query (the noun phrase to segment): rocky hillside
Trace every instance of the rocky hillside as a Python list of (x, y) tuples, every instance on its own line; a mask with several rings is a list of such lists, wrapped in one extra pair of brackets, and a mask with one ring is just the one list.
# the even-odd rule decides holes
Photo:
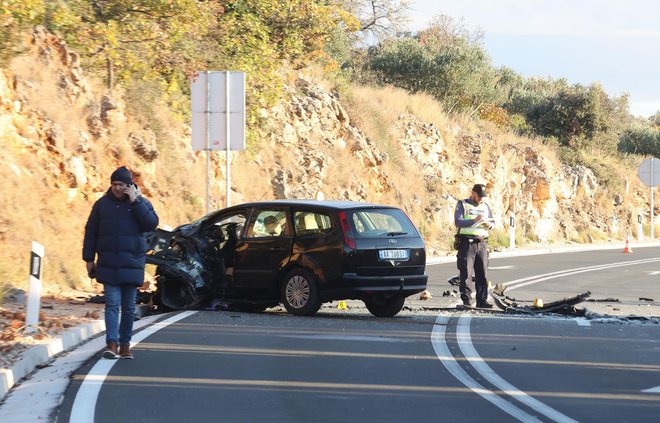
[[(422, 231), (432, 254), (447, 254), (453, 230), (453, 211), (456, 201), (467, 196), (473, 182), (487, 183), (492, 193), (489, 201), (505, 235), (510, 215), (515, 214), (520, 240), (540, 242), (575, 241), (624, 237), (637, 210), (647, 210), (646, 190), (637, 179), (634, 171), (611, 170), (626, 182), (618, 193), (600, 187), (592, 171), (584, 167), (570, 167), (559, 162), (552, 150), (537, 142), (498, 132), (464, 128), (447, 117), (447, 125), (440, 127), (401, 110), (395, 123), (387, 128), (388, 145), (379, 144), (364, 134), (357, 123), (370, 117), (358, 116), (320, 81), (301, 76), (288, 87), (281, 105), (261, 112), (263, 128), (246, 151), (233, 154), (231, 161), (231, 202), (285, 198), (343, 199), (391, 204), (403, 207)], [(83, 227), (92, 203), (107, 191), (111, 170), (124, 164), (134, 171), (138, 184), (152, 201), (164, 224), (175, 226), (204, 215), (206, 199), (206, 154), (190, 151), (190, 128), (163, 105), (150, 105), (150, 114), (131, 114), (132, 105), (119, 88), (109, 93), (81, 70), (77, 56), (58, 39), (42, 30), (33, 32), (31, 50), (0, 71), (0, 135), (4, 165), (0, 169), (0, 193), (3, 211), (0, 217), (0, 243), (4, 252), (0, 261), (0, 285), (25, 285), (30, 242), (35, 239), (46, 247), (44, 278), (50, 289), (89, 287), (80, 254)], [(226, 205), (224, 153), (212, 153), (212, 209)]]

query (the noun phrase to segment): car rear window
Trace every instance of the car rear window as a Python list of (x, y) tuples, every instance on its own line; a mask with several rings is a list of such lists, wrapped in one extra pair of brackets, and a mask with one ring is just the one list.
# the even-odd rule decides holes
[(357, 237), (377, 237), (401, 235), (408, 235), (417, 236), (418, 234), (415, 228), (403, 211), (396, 209), (370, 209), (352, 212), (352, 220)]

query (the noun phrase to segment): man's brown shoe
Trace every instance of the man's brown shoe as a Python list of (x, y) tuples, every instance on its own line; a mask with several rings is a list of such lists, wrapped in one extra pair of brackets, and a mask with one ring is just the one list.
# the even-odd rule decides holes
[(106, 348), (104, 349), (102, 353), (102, 357), (108, 359), (115, 359), (119, 358), (118, 351), (118, 347), (116, 343), (112, 341), (108, 341), (107, 344)]
[(134, 357), (132, 352), (130, 349), (130, 344), (122, 344), (119, 351), (119, 355), (121, 359), (133, 359)]

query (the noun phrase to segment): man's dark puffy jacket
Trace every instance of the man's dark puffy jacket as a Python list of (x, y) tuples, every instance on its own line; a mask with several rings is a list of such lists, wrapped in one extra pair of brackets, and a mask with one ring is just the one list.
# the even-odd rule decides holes
[(94, 262), (95, 255), (98, 254), (96, 277), (99, 282), (114, 285), (129, 284), (139, 286), (143, 284), (147, 245), (145, 233), (156, 229), (159, 219), (151, 204), (146, 198), (140, 197), (132, 204), (125, 200), (119, 200), (109, 191), (94, 204), (86, 225), (82, 253), (84, 262)]

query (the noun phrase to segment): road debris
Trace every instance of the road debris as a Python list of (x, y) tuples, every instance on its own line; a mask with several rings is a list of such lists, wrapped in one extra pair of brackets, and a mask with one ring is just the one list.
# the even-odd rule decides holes
[(421, 300), (428, 300), (432, 299), (432, 295), (430, 291), (428, 290), (426, 290), (422, 292), (419, 298)]
[(518, 300), (505, 294), (506, 287), (502, 284), (497, 284), (491, 292), (491, 295), (496, 305), (503, 310), (510, 312), (533, 314), (540, 313), (554, 313), (575, 316), (584, 316), (587, 310), (573, 307), (582, 302), (592, 294), (587, 292), (570, 297), (555, 301), (544, 303), (538, 299), (531, 301)]

